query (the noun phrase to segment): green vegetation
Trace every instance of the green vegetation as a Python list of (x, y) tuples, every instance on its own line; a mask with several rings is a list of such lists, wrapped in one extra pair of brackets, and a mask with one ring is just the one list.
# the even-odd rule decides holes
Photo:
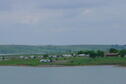
[(122, 49), (124, 50), (120, 50), (119, 53), (121, 57), (124, 57), (126, 54), (126, 49)]
[(103, 58), (97, 58), (93, 59), (89, 58), (72, 58), (70, 62), (69, 61), (69, 65), (126, 65), (126, 58), (110, 57), (105, 57)]
[(15, 65), (21, 66), (19, 65), (24, 66), (34, 66), (43, 65), (52, 64), (50, 63), (40, 63), (40, 59), (26, 59), (28, 60), (20, 59), (12, 59), (8, 60), (0, 61), (0, 65), (8, 65), (17, 66)]
[(33, 66), (50, 65), (55, 65), (72, 66), (89, 65), (125, 65), (126, 67), (126, 49), (121, 49), (112, 48), (108, 49), (108, 51), (98, 50), (86, 50), (74, 51), (67, 53), (63, 54), (59, 53), (61, 54), (26, 54), (22, 56), (23, 55), (4, 55), (6, 56), (2, 55), (0, 57), (0, 65), (18, 65)]
[(19, 59), (10, 59), (12, 60), (0, 61), (0, 65), (23, 65), (36, 66), (39, 64), (39, 60), (36, 59), (32, 60), (34, 59), (30, 60), (32, 59), (27, 60)]
[(16, 65), (20, 66), (18, 65), (25, 66), (33, 66), (48, 65), (59, 65), (70, 66), (74, 66), (89, 65), (122, 65), (126, 66), (126, 58), (112, 57), (97, 58), (94, 59), (86, 57), (68, 57), (70, 58), (66, 57), (68, 58), (60, 57), (62, 58), (53, 58), (52, 60), (58, 59), (54, 62), (48, 63), (42, 63), (38, 62), (41, 60), (39, 59), (30, 59), (26, 60), (20, 59), (13, 59), (4, 61), (0, 61), (0, 65)]
[(111, 48), (120, 49), (126, 49), (126, 46), (124, 45), (71, 45), (57, 46), (50, 46), (52, 45), (48, 46), (32, 46), (28, 45), (30, 46), (26, 45), (0, 45), (0, 54), (54, 54), (69, 53), (74, 51), (87, 50), (101, 50), (105, 51)]

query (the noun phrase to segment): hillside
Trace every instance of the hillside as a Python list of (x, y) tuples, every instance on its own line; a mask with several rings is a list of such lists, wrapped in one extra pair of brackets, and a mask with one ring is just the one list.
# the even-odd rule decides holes
[(104, 50), (108, 50), (110, 48), (122, 49), (126, 49), (126, 46), (122, 45), (72, 45), (58, 46), (50, 46), (52, 45), (48, 46), (37, 46), (23, 45), (0, 45), (0, 54), (40, 54), (51, 53), (49, 54), (56, 53), (65, 53), (73, 51), (86, 50), (99, 50), (97, 49)]

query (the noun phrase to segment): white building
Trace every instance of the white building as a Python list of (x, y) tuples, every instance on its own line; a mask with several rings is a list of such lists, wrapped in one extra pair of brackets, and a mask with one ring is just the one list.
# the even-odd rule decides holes
[(72, 57), (72, 55), (68, 54), (64, 54), (63, 57)]
[(18, 58), (23, 59), (24, 59), (24, 56), (21, 56)]
[(90, 55), (88, 54), (79, 54), (78, 56), (82, 57), (86, 56), (87, 57)]
[(26, 60), (30, 58), (27, 56), (25, 56), (24, 59), (26, 59)]
[(45, 56), (38, 56), (39, 58), (43, 58)]
[(43, 63), (47, 63), (52, 62), (48, 59), (41, 59), (40, 62)]
[(35, 56), (30, 56), (31, 59), (35, 59)]

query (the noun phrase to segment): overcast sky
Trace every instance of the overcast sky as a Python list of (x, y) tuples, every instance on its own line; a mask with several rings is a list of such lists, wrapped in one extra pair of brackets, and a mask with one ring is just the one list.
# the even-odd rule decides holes
[(0, 44), (27, 44), (32, 45), (30, 44), (37, 45), (59, 45), (78, 44), (125, 44), (126, 40), (125, 35), (126, 37), (126, 0), (0, 0)]

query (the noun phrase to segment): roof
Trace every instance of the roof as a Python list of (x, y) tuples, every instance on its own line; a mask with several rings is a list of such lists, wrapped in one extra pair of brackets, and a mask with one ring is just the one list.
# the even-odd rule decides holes
[(119, 53), (107, 53), (106, 56), (115, 56), (119, 55)]

